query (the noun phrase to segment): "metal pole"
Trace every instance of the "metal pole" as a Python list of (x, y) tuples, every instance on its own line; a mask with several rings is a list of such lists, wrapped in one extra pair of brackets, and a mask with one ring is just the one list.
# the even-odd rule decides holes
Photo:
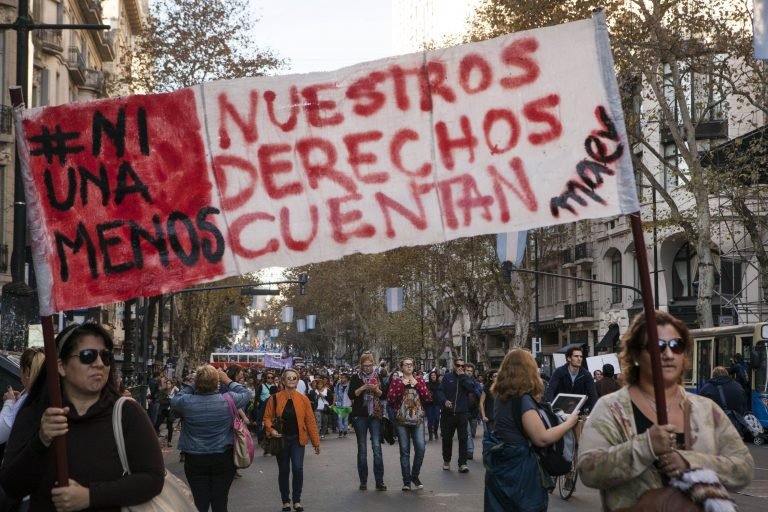
[(145, 410), (147, 407), (146, 395), (147, 389), (150, 353), (149, 347), (150, 333), (148, 332), (149, 326), (149, 298), (141, 298), (141, 302), (143, 306), (142, 329), (142, 337), (143, 363), (139, 375), (141, 379), (140, 384), (140, 397), (139, 402)]
[(175, 295), (171, 295), (170, 300), (169, 326), (168, 349), (168, 355), (170, 358), (173, 354), (174, 326)]

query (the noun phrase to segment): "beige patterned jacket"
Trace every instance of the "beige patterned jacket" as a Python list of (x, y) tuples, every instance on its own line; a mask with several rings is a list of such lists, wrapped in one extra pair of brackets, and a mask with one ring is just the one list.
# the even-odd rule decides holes
[[(578, 468), (580, 476), (586, 486), (600, 489), (604, 511), (610, 511), (634, 505), (647, 489), (662, 487), (661, 477), (654, 467), (655, 458), (649, 443), (648, 432), (637, 434), (629, 391), (626, 386), (601, 398), (588, 418), (579, 442)], [(683, 398), (681, 404), (690, 423), (690, 438), (685, 440), (687, 449), (679, 452), (692, 468), (707, 468), (716, 472), (724, 486), (733, 491), (749, 484), (753, 477), (754, 461), (748, 449), (727, 417), (716, 403), (707, 398), (685, 393), (682, 387)]]

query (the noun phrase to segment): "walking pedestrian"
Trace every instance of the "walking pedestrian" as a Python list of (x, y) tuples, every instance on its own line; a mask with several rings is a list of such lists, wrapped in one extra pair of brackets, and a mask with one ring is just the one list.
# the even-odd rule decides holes
[(256, 390), (257, 410), (256, 419), (257, 435), (259, 443), (263, 444), (265, 437), (263, 425), (264, 413), (266, 406), (267, 399), (273, 394), (277, 392), (277, 387), (275, 384), (275, 376), (273, 372), (269, 371), (265, 375), (264, 380)]
[[(282, 503), (282, 512), (291, 511), (291, 500), (294, 512), (301, 512), (305, 509), (301, 503), (304, 476), (303, 469), (305, 447), (309, 441), (313, 445), (315, 454), (320, 454), (320, 439), (316, 422), (309, 399), (305, 394), (297, 391), (300, 375), (295, 369), (288, 369), (283, 372), (281, 379), (284, 389), (268, 400), (264, 416), (264, 427), (268, 437), (282, 437), (283, 443), (282, 450), (276, 458), (278, 466), (278, 482)], [(278, 432), (273, 423), (275, 417), (281, 418), (282, 432)], [(293, 477), (289, 487), (291, 472)]]
[(327, 377), (320, 376), (316, 379), (317, 385), (315, 389), (317, 404), (315, 408), (315, 417), (320, 433), (320, 439), (324, 439), (329, 431), (332, 414), (331, 404), (333, 403), (333, 392), (329, 387)]
[(440, 403), (438, 393), (438, 391), (440, 384), (437, 371), (434, 370), (429, 373), (427, 385), (431, 399), (427, 405), (427, 414), (429, 435), (428, 440), (439, 439), (440, 421)]
[(491, 389), (496, 398), (495, 411), (495, 429), (484, 436), (484, 460), (487, 464), (484, 497), (484, 512), (530, 511), (535, 512), (547, 511), (548, 493), (546, 488), (552, 485), (550, 477), (541, 474), (537, 456), (532, 446), (544, 447), (559, 441), (578, 421), (578, 410), (571, 414), (561, 424), (548, 429), (539, 415), (537, 401), (541, 399), (544, 389), (535, 360), (528, 350), (514, 349), (507, 353), (500, 367), (497, 378)]
[[(425, 417), (423, 404), (429, 403), (431, 398), (427, 387), (422, 378), (413, 375), (414, 363), (413, 358), (403, 358), (400, 363), (400, 368), (403, 374), (402, 378), (392, 377), (387, 397), (389, 403), (394, 411), (400, 451), (400, 462), (403, 481), (402, 491), (410, 491), (412, 487), (416, 489), (423, 489), (423, 485), (420, 479), (420, 472), (425, 452), (425, 437), (424, 433)], [(414, 448), (414, 454), (413, 465), (410, 464), (410, 446), (412, 441)]]
[(372, 352), (364, 352), (359, 360), (361, 371), (352, 375), (348, 395), (352, 401), (352, 411), (351, 416), (357, 440), (357, 464), (360, 483), (359, 490), (367, 490), (368, 467), (367, 462), (367, 438), (370, 434), (373, 457), (373, 466), (376, 490), (381, 491), (387, 490), (384, 480), (384, 467), (381, 447), (382, 417), (384, 413), (380, 398), (383, 394), (380, 381), (377, 374), (374, 370), (374, 358)]
[(474, 457), (474, 439), (476, 434), (478, 423), (481, 422), (480, 405), (481, 397), (483, 389), (481, 384), (477, 381), (474, 374), (475, 368), (473, 364), (467, 363), (465, 367), (465, 372), (466, 376), (471, 382), (473, 386), (473, 391), (467, 393), (468, 424), (467, 443), (467, 459), (471, 461)]
[(341, 375), (334, 392), (336, 402), (334, 408), (338, 421), (338, 438), (346, 438), (348, 433), (349, 416), (352, 410), (352, 401), (349, 396), (349, 386), (350, 380), (348, 374), (344, 373)]
[(154, 426), (156, 432), (159, 437), (159, 431), (161, 423), (165, 422), (167, 431), (167, 446), (172, 448), (173, 430), (173, 425), (175, 418), (171, 406), (171, 401), (173, 397), (178, 391), (174, 384), (172, 379), (166, 379), (161, 387), (156, 394), (158, 403), (158, 416)]
[(184, 471), (199, 512), (208, 512), (209, 508), (214, 512), (227, 512), (228, 492), (235, 474), (233, 450), (234, 435), (232, 415), (228, 401), (220, 391), (219, 386), (224, 386), (238, 408), (244, 407), (251, 398), (250, 392), (242, 385), (234, 381), (223, 371), (206, 364), (197, 369), (194, 385), (187, 385), (170, 400), (175, 413), (183, 418), (183, 426), (179, 442), (179, 449), (185, 454)]
[(468, 420), (469, 416), (467, 394), (475, 391), (474, 383), (465, 374), (465, 364), (463, 358), (456, 358), (454, 362), (454, 370), (446, 373), (438, 390), (438, 394), (441, 404), (441, 418), (443, 469), (449, 472), (453, 449), (453, 437), (457, 432), (459, 449), (458, 460), (459, 473), (468, 473), (467, 458)]

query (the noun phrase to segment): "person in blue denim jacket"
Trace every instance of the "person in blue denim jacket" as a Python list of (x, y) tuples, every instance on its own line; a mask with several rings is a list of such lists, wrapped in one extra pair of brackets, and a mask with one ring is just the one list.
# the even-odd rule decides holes
[(184, 427), (181, 432), (178, 447), (185, 455), (185, 474), (198, 510), (207, 512), (210, 508), (215, 512), (226, 512), (229, 490), (235, 474), (233, 451), (234, 436), (232, 415), (225, 395), (219, 392), (219, 384), (226, 387), (234, 402), (238, 408), (244, 407), (252, 399), (252, 393), (244, 386), (230, 379), (225, 372), (208, 365), (204, 365), (196, 371), (195, 384), (185, 386), (182, 390), (172, 398), (171, 405), (175, 412), (182, 417)]

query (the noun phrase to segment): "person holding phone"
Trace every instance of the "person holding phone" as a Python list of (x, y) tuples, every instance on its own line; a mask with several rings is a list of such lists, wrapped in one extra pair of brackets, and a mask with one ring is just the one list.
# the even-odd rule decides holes
[(383, 405), (380, 399), (384, 393), (378, 376), (374, 369), (374, 358), (372, 352), (364, 352), (360, 358), (360, 371), (352, 375), (349, 388), (348, 395), (352, 402), (352, 421), (357, 441), (357, 464), (360, 483), (359, 489), (363, 491), (367, 490), (368, 467), (367, 462), (367, 438), (370, 431), (371, 444), (373, 455), (373, 466), (376, 490), (381, 491), (387, 490), (384, 480), (384, 468), (381, 444)]
[(454, 370), (446, 373), (438, 390), (438, 396), (442, 407), (441, 416), (443, 470), (449, 471), (453, 449), (453, 435), (458, 432), (459, 453), (458, 458), (458, 469), (460, 473), (468, 473), (469, 469), (467, 464), (468, 456), (467, 448), (468, 434), (469, 410), (467, 394), (476, 390), (473, 382), (465, 373), (465, 363), (463, 358), (455, 358), (454, 363)]

